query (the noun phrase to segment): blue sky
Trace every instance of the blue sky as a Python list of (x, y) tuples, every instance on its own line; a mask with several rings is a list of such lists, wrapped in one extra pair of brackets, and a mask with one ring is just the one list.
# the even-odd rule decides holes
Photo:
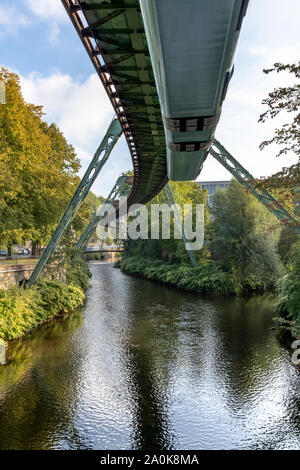
[[(56, 121), (70, 143), (73, 144), (82, 162), (81, 176), (82, 175), (107, 128), (114, 112), (89, 59), (62, 5), (60, 0), (0, 0), (0, 38), (1, 64), (20, 75), (24, 99), (29, 102), (44, 106), (45, 118), (48, 122)], [(250, 0), (250, 5), (244, 21), (235, 59), (235, 72), (229, 88), (216, 136), (241, 163), (256, 176), (266, 176), (295, 161), (294, 156), (275, 158), (276, 149), (269, 148), (260, 153), (258, 148), (259, 143), (272, 135), (276, 123), (258, 124), (257, 120), (263, 109), (261, 101), (274, 86), (291, 83), (289, 76), (263, 75), (262, 70), (276, 61), (285, 62), (299, 60), (300, 42), (299, 30), (300, 4), (299, 0)], [(96, 193), (106, 195), (120, 173), (132, 167), (130, 155), (125, 141), (122, 137), (115, 148), (93, 188)], [(218, 162), (209, 157), (198, 180), (228, 179), (229, 175)]]

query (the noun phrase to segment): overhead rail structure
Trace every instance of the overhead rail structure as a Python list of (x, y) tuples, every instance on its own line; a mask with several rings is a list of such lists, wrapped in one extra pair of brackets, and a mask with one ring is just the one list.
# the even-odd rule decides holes
[(196, 179), (208, 154), (219, 118), (230, 80), (233, 74), (233, 58), (242, 24), (249, 0), (140, 0), (141, 9), (161, 108), (166, 138), (168, 179), (179, 181)]
[(61, 239), (65, 233), (73, 218), (82, 203), (86, 197), (95, 180), (106, 162), (112, 150), (119, 138), (122, 132), (120, 124), (117, 119), (113, 119), (105, 135), (75, 192), (58, 224), (47, 246), (43, 252), (30, 278), (27, 283), (28, 288), (31, 286), (37, 281), (48, 262), (52, 254), (57, 247)]
[[(97, 176), (122, 132), (126, 138), (133, 162), (133, 177), (130, 185), (119, 178), (108, 199), (113, 200), (118, 214), (123, 205), (114, 199), (117, 193), (121, 194), (124, 182), (126, 183), (126, 208), (137, 203), (147, 203), (165, 187), (169, 203), (174, 199), (167, 183), (169, 179), (180, 181), (196, 179), (209, 152), (282, 222), (291, 225), (299, 232), (299, 223), (267, 192), (259, 190), (252, 177), (214, 137), (222, 106), (233, 71), (233, 58), (241, 27), (248, 5), (247, 0), (61, 0), (103, 84), (117, 116), (113, 121), (39, 261), (28, 283), (32, 285), (39, 277)], [(95, 214), (78, 243), (80, 247), (85, 247), (102, 216)], [(191, 263), (195, 265), (194, 255), (190, 252)]]
[(262, 203), (271, 213), (277, 217), (282, 224), (289, 225), (296, 233), (300, 233), (300, 223), (285, 209), (281, 205), (278, 201), (271, 196), (268, 192), (261, 189), (257, 186), (256, 179), (229, 153), (221, 143), (214, 139), (213, 144), (210, 149), (210, 154), (226, 168), (238, 181)]
[(131, 192), (128, 197), (128, 204), (145, 203), (152, 199), (163, 188), (167, 181), (167, 169), (164, 130), (156, 87), (139, 4), (138, 0), (123, 0), (113, 1), (89, 0), (85, 1), (61, 0), (84, 46), (107, 93), (118, 118), (127, 141), (133, 164), (134, 177)]
[(248, 0), (85, 0), (61, 0), (101, 80), (119, 119), (131, 153), (134, 170), (134, 179), (128, 204), (148, 202), (163, 188), (168, 179), (180, 181), (196, 179), (208, 154), (220, 115), (222, 106), (233, 71), (232, 61), (242, 24), (248, 5)]
[(104, 204), (100, 209), (100, 211), (96, 211), (89, 223), (87, 227), (79, 239), (77, 245), (78, 248), (85, 250), (88, 243), (90, 239), (96, 231), (97, 226), (105, 214), (107, 204), (112, 204), (118, 202), (117, 198), (124, 197), (128, 196), (131, 190), (132, 182), (132, 177), (125, 175), (121, 175), (117, 180), (111, 191), (108, 196)]

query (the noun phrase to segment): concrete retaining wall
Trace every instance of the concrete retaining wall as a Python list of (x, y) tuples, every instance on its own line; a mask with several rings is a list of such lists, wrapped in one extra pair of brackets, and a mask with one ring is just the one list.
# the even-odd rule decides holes
[[(0, 289), (7, 289), (13, 287), (19, 287), (24, 280), (28, 280), (35, 267), (36, 263), (29, 264), (15, 264), (17, 265), (0, 264)], [(65, 282), (65, 270), (59, 264), (55, 262), (47, 266), (44, 275), (49, 278), (53, 280), (57, 278)]]

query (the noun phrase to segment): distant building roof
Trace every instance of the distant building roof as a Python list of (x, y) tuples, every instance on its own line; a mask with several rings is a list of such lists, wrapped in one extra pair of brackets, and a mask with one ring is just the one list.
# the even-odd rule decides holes
[(230, 184), (231, 180), (221, 180), (217, 181), (197, 181), (195, 182), (201, 185), (205, 185), (218, 184), (224, 184), (222, 183)]
[(218, 188), (222, 189), (226, 189), (229, 185), (231, 182), (231, 180), (221, 180), (217, 181), (197, 181), (198, 184), (201, 185), (202, 189), (207, 189), (208, 191), (208, 206), (212, 206), (213, 201), (213, 197), (215, 193)]

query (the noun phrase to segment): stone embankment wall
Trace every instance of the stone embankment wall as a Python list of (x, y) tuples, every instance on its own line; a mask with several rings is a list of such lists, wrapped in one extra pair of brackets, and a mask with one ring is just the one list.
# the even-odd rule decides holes
[(33, 270), (34, 270), (35, 264), (17, 264), (13, 265), (5, 264), (0, 264), (0, 289), (6, 289), (17, 286), (18, 287), (24, 280), (28, 280)]
[[(29, 279), (35, 267), (36, 263), (13, 264), (11, 265), (3, 263), (4, 264), (0, 264), (0, 289), (7, 289), (13, 287), (19, 287), (24, 281)], [(54, 263), (47, 266), (45, 273), (46, 277), (47, 277), (53, 280), (58, 278), (64, 282), (65, 282), (65, 271), (62, 267), (55, 263)]]

